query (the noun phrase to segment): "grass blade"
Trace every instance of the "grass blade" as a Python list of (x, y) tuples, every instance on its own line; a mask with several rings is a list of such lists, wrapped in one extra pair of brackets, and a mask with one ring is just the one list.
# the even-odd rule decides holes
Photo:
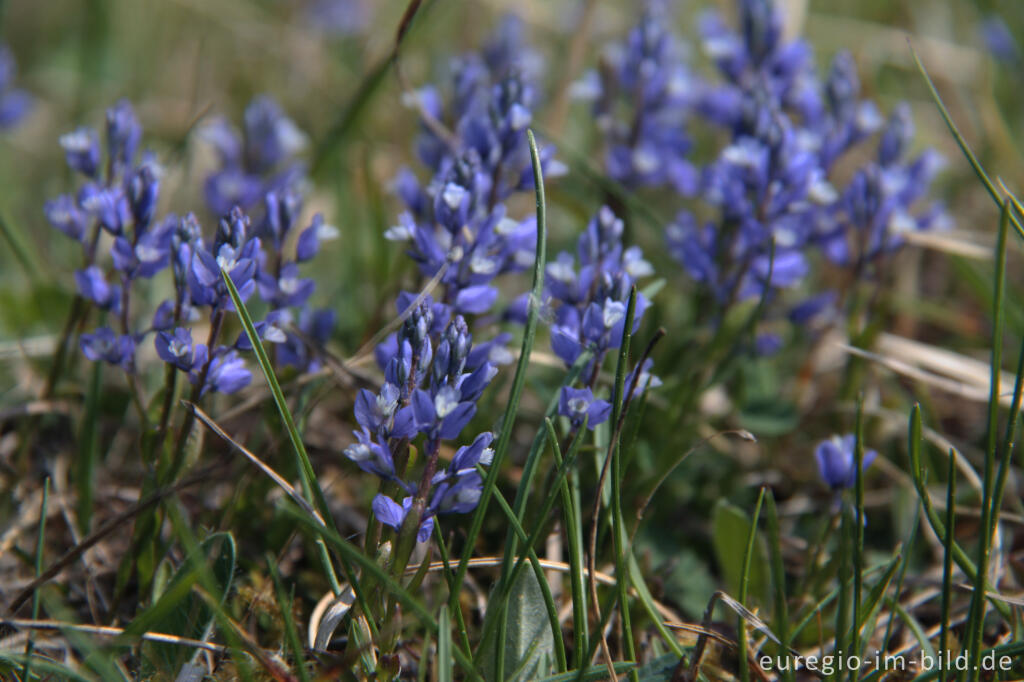
[[(348, 562), (358, 567), (364, 575), (368, 575), (385, 588), (411, 613), (430, 634), (436, 636), (439, 631), (438, 623), (429, 612), (424, 604), (417, 599), (375, 561), (367, 556), (354, 545), (340, 536), (335, 530), (319, 526), (307, 515), (294, 507), (284, 507), (284, 511), (290, 514), (299, 522), (320, 536), (341, 556)], [(473, 665), (470, 656), (460, 647), (453, 647), (453, 657), (463, 668), (470, 679), (480, 679)]]
[[(864, 534), (865, 527), (863, 473), (864, 451), (863, 422), (863, 396), (858, 396), (855, 424), (854, 468), (855, 484), (855, 510), (854, 541), (852, 549), (853, 589), (851, 648), (855, 653), (860, 651), (861, 610)], [(850, 670), (850, 680), (853, 682), (857, 672)], [(892, 565), (895, 570), (896, 563)]]
[(292, 606), (294, 599), (286, 594), (281, 579), (274, 557), (268, 553), (265, 558), (274, 584), (275, 594), (284, 624), (286, 644), (291, 651), (295, 662), (294, 666), (300, 682), (309, 682), (309, 675), (305, 665), (305, 654), (292, 613)]
[[(789, 617), (786, 593), (785, 571), (781, 551), (781, 536), (778, 519), (778, 515), (773, 493), (769, 488), (765, 495), (766, 518), (769, 539), (771, 579), (773, 584), (774, 600), (773, 615), (774, 619), (773, 628), (780, 641), (779, 650), (782, 656), (789, 649)], [(782, 677), (788, 682), (792, 682), (793, 676), (792, 666), (788, 666)]]
[(981, 535), (978, 546), (977, 567), (966, 630), (967, 635), (965, 645), (968, 652), (968, 682), (974, 682), (977, 678), (977, 671), (983, 634), (986, 603), (985, 592), (993, 533), (992, 514), (992, 503), (998, 440), (998, 426), (1003, 334), (1005, 321), (1004, 312), (1005, 303), (1007, 234), (1012, 211), (1010, 200), (1008, 197), (1002, 204), (998, 239), (996, 249), (996, 270), (994, 275), (993, 320), (990, 391), (988, 409), (986, 447), (981, 508)]
[[(751, 523), (744, 556), (738, 600), (740, 604), (745, 606), (748, 594), (750, 579), (750, 569), (755, 545), (760, 514), (767, 488), (762, 487), (757, 501)], [(738, 657), (740, 669), (740, 679), (744, 682), (749, 681), (749, 671), (747, 651), (747, 628), (745, 619), (740, 618), (738, 624), (738, 644), (739, 652)]]
[[(949, 543), (945, 543), (943, 550), (943, 567), (941, 609), (941, 628), (939, 644), (939, 652), (948, 651), (948, 641), (952, 595), (952, 551)], [(955, 524), (956, 486), (955, 451), (950, 450), (948, 472), (945, 525), (951, 537), (955, 537), (954, 522)]]
[[(501, 466), (506, 456), (526, 377), (526, 373), (537, 330), (539, 307), (543, 290), (546, 255), (546, 203), (539, 151), (532, 131), (528, 129), (527, 134), (529, 142), (535, 189), (537, 224), (537, 238), (530, 305), (520, 353), (506, 411), (502, 419), (500, 433), (491, 464), (485, 478), (479, 502), (474, 514), (456, 572), (450, 603), (452, 609), (458, 608), (458, 597), (489, 503), (494, 492)], [(524, 471), (524, 481), (520, 489), (529, 484)]]
[[(997, 206), (1001, 206), (1004, 202), (1002, 197), (957, 127), (916, 51), (911, 44), (910, 49), (916, 65), (919, 71), (924, 79), (932, 97), (943, 119), (959, 147), (971, 166), (973, 170)], [(1015, 216), (1010, 216), (1010, 220), (1019, 235), (1024, 239), (1024, 229)]]
[[(34, 563), (35, 576), (37, 580), (42, 572), (46, 522), (48, 511), (50, 479), (48, 476), (44, 481), (40, 508), (40, 514)], [(30, 631), (26, 646), (24, 667), (22, 673), (22, 679), (28, 681), (30, 676), (34, 645), (34, 631)], [(32, 619), (37, 621), (39, 617), (40, 601), (38, 588), (33, 592), (32, 607)]]
[(451, 625), (448, 604), (442, 604), (439, 616), (439, 625), (437, 655), (437, 682), (454, 682), (453, 667)]

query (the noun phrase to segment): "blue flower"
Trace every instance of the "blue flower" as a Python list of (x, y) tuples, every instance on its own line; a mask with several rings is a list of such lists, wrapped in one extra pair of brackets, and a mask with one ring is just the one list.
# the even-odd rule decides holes
[(590, 388), (575, 389), (567, 386), (561, 390), (559, 405), (559, 414), (568, 417), (574, 429), (579, 428), (586, 419), (588, 429), (592, 430), (599, 424), (607, 420), (612, 410), (612, 405), (607, 401), (595, 398)]
[[(852, 488), (856, 481), (855, 452), (855, 437), (852, 433), (844, 436), (835, 436), (818, 444), (815, 450), (815, 455), (822, 480), (834, 491)], [(873, 450), (864, 450), (862, 462), (862, 467), (865, 471), (877, 457), (877, 453)]]
[(60, 137), (60, 144), (65, 152), (67, 165), (72, 169), (88, 177), (92, 178), (96, 176), (99, 170), (100, 158), (99, 140), (96, 131), (90, 128), (83, 127)]
[(125, 170), (131, 167), (134, 162), (135, 154), (142, 135), (142, 129), (131, 105), (127, 100), (122, 99), (106, 112), (106, 134), (108, 159), (112, 167), (113, 175), (118, 176)]
[[(378, 520), (396, 530), (400, 528), (412, 505), (412, 496), (403, 497), (401, 506), (385, 495), (377, 494), (372, 503), (372, 507), (374, 514)], [(433, 530), (434, 522), (433, 517), (427, 516), (421, 520), (417, 535), (417, 542), (427, 542)]]
[(182, 371), (189, 372), (195, 367), (201, 367), (207, 361), (207, 353), (205, 345), (193, 346), (191, 331), (186, 328), (179, 327), (174, 329), (172, 334), (162, 330), (155, 335), (154, 343), (157, 354), (163, 361), (173, 365)]
[(114, 365), (119, 366), (128, 371), (132, 369), (134, 361), (135, 343), (132, 337), (128, 335), (117, 335), (109, 327), (101, 327), (92, 333), (82, 334), (80, 344), (83, 354), (90, 360), (96, 362), (102, 361)]
[(102, 270), (96, 266), (91, 266), (83, 270), (77, 271), (74, 275), (79, 294), (84, 298), (94, 303), (101, 309), (118, 312), (120, 308), (121, 290), (119, 286), (108, 283)]
[[(451, 308), (426, 297), (417, 303), (413, 294), (403, 293), (398, 297), (397, 310), (406, 316), (398, 332), (377, 347), (376, 358), (384, 372), (385, 382), (377, 392), (362, 388), (355, 399), (354, 414), (359, 429), (354, 432), (355, 442), (346, 448), (343, 454), (362, 469), (397, 484), (410, 495), (401, 504), (379, 494), (372, 505), (379, 521), (398, 530), (412, 506), (413, 496), (424, 491), (419, 537), (424, 542), (429, 536), (436, 513), (464, 513), (475, 507), (482, 484), (475, 465), (488, 465), (494, 455), (488, 447), (494, 437), (489, 431), (477, 435), (471, 445), (459, 447), (447, 468), (439, 468), (438, 458), (442, 440), (458, 440), (476, 411), (476, 403), (498, 370), (489, 361), (492, 348), (475, 354), (468, 325), (460, 315), (452, 315)], [(396, 478), (392, 449), (403, 448), (421, 436), (425, 465), (421, 480)]]
[(665, 28), (673, 21), (661, 4), (649, 3), (637, 25), (629, 32), (624, 44), (615, 44), (606, 49), (599, 72), (590, 72), (571, 89), (575, 98), (592, 100), (594, 114), (607, 142), (605, 165), (611, 177), (630, 188), (667, 186), (687, 197), (698, 190), (699, 173), (688, 157), (693, 145), (686, 128), (701, 85), (685, 64), (683, 44)]
[(15, 74), (15, 63), (11, 51), (4, 45), (0, 45), (0, 130), (11, 128), (18, 124), (30, 110), (33, 104), (32, 98), (26, 91), (11, 87)]
[(216, 150), (221, 166), (208, 176), (204, 185), (205, 197), (210, 210), (217, 215), (223, 215), (236, 206), (248, 210), (263, 202), (269, 193), (285, 194), (296, 191), (305, 174), (304, 168), (297, 160), (297, 155), (306, 147), (306, 136), (272, 98), (261, 96), (254, 99), (244, 111), (242, 131), (238, 131), (225, 119), (217, 118), (201, 127), (200, 136)]
[[(222, 348), (214, 353), (200, 390), (200, 395), (204, 395), (209, 391), (230, 394), (242, 389), (251, 382), (252, 374), (246, 367), (245, 361), (233, 350)], [(198, 384), (203, 370), (195, 366), (188, 376), (193, 384)]]
[[(478, 315), (493, 309), (499, 294), (492, 282), (501, 275), (529, 268), (534, 256), (536, 229), (534, 218), (519, 219), (509, 216), (504, 201), (517, 192), (533, 190), (532, 170), (526, 134), (535, 104), (532, 59), (521, 44), (521, 25), (505, 22), (481, 54), (469, 54), (452, 61), (451, 94), (447, 101), (436, 87), (427, 86), (407, 98), (425, 117), (417, 145), (418, 157), (432, 174), (430, 182), (422, 186), (412, 171), (402, 168), (395, 180), (393, 189), (408, 209), (384, 235), (387, 239), (408, 244), (408, 252), (426, 278), (441, 274), (444, 302), (461, 314)], [(547, 179), (564, 172), (564, 167), (552, 158), (552, 149), (545, 147), (540, 156)], [(450, 137), (438, 132), (447, 125)]]
[(77, 241), (84, 242), (87, 233), (89, 217), (87, 213), (80, 208), (73, 197), (66, 195), (62, 195), (54, 199), (47, 201), (44, 206), (44, 212), (49, 223), (68, 236)]
[[(570, 367), (585, 349), (591, 351), (595, 358), (584, 372), (585, 376), (594, 362), (600, 363), (606, 351), (620, 347), (625, 321), (626, 305), (632, 287), (638, 279), (652, 275), (653, 270), (638, 248), (622, 249), (623, 222), (607, 207), (602, 207), (579, 237), (577, 247), (577, 258), (563, 252), (546, 266), (545, 295), (553, 309), (551, 340), (553, 351)], [(633, 332), (637, 330), (649, 304), (645, 296), (638, 293), (635, 307)]]

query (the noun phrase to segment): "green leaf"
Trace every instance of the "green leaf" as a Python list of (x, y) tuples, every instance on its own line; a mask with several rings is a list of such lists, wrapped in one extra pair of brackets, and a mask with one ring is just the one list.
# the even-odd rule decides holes
[(437, 656), (437, 682), (451, 682), (454, 678), (452, 648), (451, 621), (447, 604), (442, 604), (438, 620), (439, 626)]
[[(511, 589), (505, 613), (496, 615), (506, 619), (504, 646), (505, 669), (511, 672), (506, 679), (531, 680), (554, 672), (554, 639), (548, 623), (546, 604), (535, 573), (531, 571), (522, 571)], [(493, 680), (495, 651), (493, 643), (481, 652), (479, 660), (486, 679)]]
[[(731, 594), (739, 594), (742, 580), (744, 558), (751, 529), (750, 519), (741, 509), (720, 499), (712, 512), (712, 532), (714, 551), (721, 571)], [(754, 545), (749, 577), (749, 593), (756, 601), (765, 599), (768, 583), (766, 569), (768, 562), (767, 552), (762, 538), (758, 535)]]

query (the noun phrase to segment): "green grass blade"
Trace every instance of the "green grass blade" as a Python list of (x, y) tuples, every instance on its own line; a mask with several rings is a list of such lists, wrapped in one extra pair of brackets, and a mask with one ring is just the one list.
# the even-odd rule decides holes
[(79, 531), (86, 535), (90, 532), (93, 509), (95, 479), (95, 468), (98, 456), (99, 445), (98, 410), (101, 395), (103, 364), (98, 362), (93, 365), (84, 407), (83, 420), (79, 434), (81, 449), (73, 464), (75, 472), (75, 485), (77, 496), (76, 508)]
[(437, 655), (437, 682), (453, 682), (454, 678), (453, 671), (452, 643), (450, 615), (447, 604), (442, 604), (438, 621), (439, 625)]
[[(616, 370), (612, 399), (612, 418), (610, 422), (613, 432), (608, 454), (611, 468), (612, 510), (611, 522), (616, 572), (616, 582), (626, 658), (634, 661), (636, 657), (629, 606), (630, 564), (626, 557), (628, 542), (622, 507), (622, 480), (623, 470), (620, 444), (625, 400), (624, 392), (636, 306), (637, 290), (634, 284), (630, 292)], [(630, 673), (631, 680), (638, 682), (637, 672), (633, 669)]]
[[(760, 514), (767, 489), (763, 486), (760, 491), (751, 522), (744, 555), (738, 600), (741, 605), (746, 606), (750, 581), (750, 568), (757, 536), (757, 532)], [(747, 637), (747, 629), (745, 620), (741, 617), (738, 622), (738, 660), (740, 679), (744, 682), (749, 681), (749, 671), (747, 651), (748, 644)]]
[(25, 245), (19, 232), (14, 229), (2, 214), (0, 214), (0, 232), (10, 249), (29, 282), (33, 285), (40, 283), (43, 279), (40, 274), (41, 270), (39, 265), (29, 249)]
[[(584, 680), (589, 681), (606, 680), (608, 677), (608, 666), (600, 665), (547, 677), (539, 681), (542, 682), (572, 682), (575, 680)], [(619, 662), (614, 665), (615, 672), (619, 675), (630, 672), (636, 668), (638, 664), (631, 662)]]
[[(1004, 200), (973, 152), (970, 146), (960, 132), (957, 127), (916, 51), (911, 45), (911, 52), (918, 69), (924, 79), (932, 97), (943, 119), (959, 147), (971, 166), (973, 170), (995, 203), (1000, 206), (1003, 204)], [(1015, 216), (1010, 216), (1010, 220), (1019, 235), (1024, 239), (1024, 229)]]
[[(860, 642), (862, 583), (864, 534), (865, 525), (863, 473), (864, 451), (863, 420), (863, 395), (857, 401), (855, 428), (854, 466), (855, 484), (855, 509), (854, 540), (852, 548), (853, 587), (851, 651), (860, 652)], [(850, 680), (853, 682), (857, 672), (850, 670)]]
[[(221, 273), (237, 312), (250, 341), (294, 451), (303, 494), (307, 501), (314, 505), (329, 528), (336, 531), (334, 520), (319, 484), (301, 437), (268, 356), (249, 313), (228, 273), (222, 269)], [(321, 545), (318, 549), (325, 574), (336, 594), (340, 592), (338, 582), (325, 548)], [(343, 560), (342, 564), (348, 580), (362, 608), (367, 605), (355, 575)]]
[[(563, 519), (569, 552), (570, 579), (573, 613), (574, 665), (577, 670), (586, 666), (585, 653), (589, 647), (589, 637), (587, 611), (587, 598), (584, 582), (585, 563), (583, 556), (583, 535), (578, 520), (578, 512), (569, 487), (568, 481), (563, 478), (558, 488), (562, 503)], [(545, 418), (545, 424), (557, 467), (563, 467), (563, 461), (555, 429), (550, 418)]]
[[(34, 563), (35, 576), (38, 580), (43, 570), (43, 556), (45, 544), (45, 530), (48, 511), (50, 479), (48, 476), (44, 481), (40, 509), (40, 514)], [(34, 631), (30, 631), (26, 646), (24, 667), (22, 673), (22, 679), (28, 681), (30, 677), (34, 646)], [(39, 590), (35, 589), (33, 594), (32, 605), (32, 620), (38, 620), (40, 605)]]
[[(521, 542), (536, 576), (544, 601), (554, 641), (556, 661), (560, 671), (567, 670), (567, 661), (561, 629), (558, 619), (558, 610), (553, 598), (541, 565), (535, 551), (529, 542), (529, 538), (511, 507), (500, 492), (495, 489), (494, 496), (511, 528)], [(501, 669), (504, 647), (500, 640), (494, 642), (497, 671), (496, 679), (505, 679)], [(499, 583), (500, 589), (507, 591), (514, 583), (514, 579), (506, 583)], [(486, 642), (486, 629), (481, 641)], [(482, 644), (478, 649), (477, 656), (483, 649)], [(501, 621), (490, 621), (500, 626)], [(499, 612), (498, 616), (499, 620), (503, 614)]]
[[(943, 568), (941, 606), (941, 627), (939, 645), (939, 652), (948, 651), (948, 642), (952, 596), (952, 550), (950, 544), (946, 543), (943, 549)], [(945, 525), (951, 537), (955, 537), (956, 475), (955, 461), (956, 455), (952, 448), (949, 453)]]
[[(974, 583), (977, 579), (978, 573), (974, 563), (952, 535), (948, 534), (943, 522), (931, 501), (925, 483), (925, 472), (921, 459), (921, 436), (922, 432), (920, 406), (916, 403), (911, 410), (909, 430), (909, 448), (911, 460), (911, 471), (918, 496), (925, 513), (925, 518), (942, 543), (951, 546), (954, 561), (964, 573), (968, 581)], [(1012, 616), (1008, 605), (1002, 601), (990, 598), (990, 602), (1005, 620), (1012, 623)], [(995, 592), (994, 587), (986, 581), (986, 592)]]
[(342, 109), (338, 117), (325, 135), (323, 140), (317, 147), (311, 167), (311, 175), (319, 176), (336, 150), (342, 145), (357, 123), (370, 101), (383, 83), (386, 76), (397, 59), (402, 42), (406, 39), (414, 23), (413, 20), (423, 4), (422, 0), (411, 0), (404, 11), (398, 26), (391, 51), (379, 60), (363, 78), (347, 105)]
[[(773, 618), (773, 629), (780, 641), (779, 649), (780, 655), (785, 655), (789, 647), (789, 630), (790, 626), (786, 590), (786, 578), (781, 549), (781, 534), (779, 525), (777, 509), (772, 491), (768, 489), (765, 496), (766, 520), (769, 540), (771, 577), (774, 597)], [(788, 666), (783, 673), (783, 678), (788, 682), (792, 682), (793, 678), (792, 666)]]
[[(98, 678), (90, 676), (69, 666), (64, 665), (43, 657), (32, 656), (31, 666), (48, 675), (50, 679), (80, 682), (95, 682)], [(14, 669), (22, 669), (30, 663), (30, 658), (24, 654), (18, 654), (0, 650), (0, 674), (10, 674), (14, 680)]]
[(266, 562), (274, 584), (275, 594), (278, 606), (281, 612), (285, 631), (285, 641), (293, 656), (295, 672), (301, 682), (309, 682), (309, 675), (305, 663), (305, 652), (292, 613), (293, 598), (286, 594), (277, 566), (275, 557), (268, 553), (266, 557)]
[(981, 527), (976, 564), (977, 568), (971, 600), (966, 630), (967, 635), (965, 644), (968, 654), (968, 681), (973, 682), (977, 679), (977, 671), (982, 641), (986, 603), (985, 592), (991, 548), (993, 525), (991, 521), (993, 491), (998, 441), (998, 427), (1003, 334), (1005, 321), (1006, 257), (1008, 228), (1012, 210), (1010, 200), (1006, 199), (1002, 204), (996, 252), (996, 266), (993, 285), (993, 321), (990, 386), (987, 421), (987, 431), (981, 507)]
[[(283, 509), (315, 534), (319, 534), (336, 552), (361, 570), (363, 574), (372, 576), (374, 580), (388, 590), (405, 609), (415, 617), (430, 635), (436, 636), (439, 631), (439, 626), (424, 604), (412, 595), (374, 560), (368, 557), (357, 547), (343, 538), (335, 530), (320, 526), (306, 514), (291, 506), (287, 506)], [(470, 656), (460, 647), (453, 647), (453, 656), (469, 677), (475, 679), (481, 678), (473, 666)]]
[(250, 315), (228, 273), (222, 269), (221, 274), (240, 319), (251, 343), (259, 365), (264, 376), (295, 453), (298, 471), (304, 495), (308, 501), (314, 504), (326, 523), (333, 525), (333, 520), (321, 489), (317, 483), (316, 476), (290, 410), (271, 363)]
[[(915, 513), (909, 536), (902, 552), (903, 556), (898, 574), (894, 594), (898, 597), (902, 592), (905, 577), (910, 557), (912, 553), (917, 536), (917, 532), (920, 522), (920, 507), (916, 507)], [(892, 634), (895, 620), (895, 612), (890, 611), (885, 632), (881, 641), (882, 645), (882, 650), (886, 650)]]
[(502, 419), (500, 432), (491, 464), (485, 477), (480, 499), (474, 514), (456, 573), (453, 589), (451, 607), (455, 608), (458, 597), (490, 500), (494, 493), (501, 467), (507, 452), (516, 418), (537, 329), (539, 308), (543, 291), (547, 228), (546, 223), (546, 203), (539, 151), (532, 131), (528, 130), (527, 134), (529, 143), (535, 188), (537, 227), (537, 238), (530, 305), (520, 353), (506, 411)]

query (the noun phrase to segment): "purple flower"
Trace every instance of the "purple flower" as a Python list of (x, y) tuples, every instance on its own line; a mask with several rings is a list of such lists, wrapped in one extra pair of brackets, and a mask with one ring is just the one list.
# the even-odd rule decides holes
[(159, 357), (164, 361), (188, 373), (196, 367), (200, 367), (206, 362), (207, 356), (206, 346), (201, 344), (194, 348), (190, 329), (178, 327), (171, 333), (163, 331), (158, 332), (154, 340), (155, 349)]
[(344, 449), (344, 455), (365, 471), (372, 473), (386, 480), (393, 478), (395, 473), (393, 460), (387, 444), (379, 444), (375, 442), (369, 430), (365, 426), (361, 430), (353, 432), (357, 441)]
[(81, 335), (80, 344), (83, 354), (90, 360), (96, 362), (102, 361), (119, 366), (127, 371), (131, 370), (134, 361), (135, 343), (130, 335), (117, 335), (109, 327), (102, 327), (91, 333)]
[(67, 164), (71, 169), (81, 173), (86, 176), (92, 178), (97, 175), (100, 161), (99, 141), (97, 133), (92, 129), (83, 127), (60, 137), (60, 145), (64, 149)]
[(1013, 33), (1009, 28), (1003, 18), (995, 14), (989, 14), (980, 22), (979, 31), (982, 39), (989, 51), (997, 60), (1006, 64), (1019, 64), (1021, 54), (1019, 46)]
[(629, 187), (670, 187), (684, 196), (692, 195), (698, 188), (699, 172), (688, 159), (692, 143), (686, 128), (700, 90), (699, 82), (689, 71), (684, 58), (684, 45), (665, 28), (673, 21), (661, 4), (649, 3), (636, 27), (629, 32), (624, 44), (615, 44), (606, 49), (599, 72), (590, 72), (571, 89), (575, 98), (593, 100), (593, 110), (599, 126), (607, 141), (605, 165), (611, 177)]
[[(490, 464), (493, 454), (489, 447), (494, 435), (488, 432), (479, 434), (470, 445), (459, 447), (447, 468), (435, 469), (442, 441), (458, 439), (476, 411), (476, 403), (498, 370), (486, 359), (490, 352), (474, 357), (472, 339), (467, 323), (459, 314), (452, 317), (450, 308), (427, 297), (410, 309), (414, 302), (413, 294), (402, 293), (396, 306), (406, 317), (398, 332), (376, 348), (376, 355), (387, 379), (378, 392), (361, 389), (355, 400), (354, 415), (360, 428), (354, 434), (356, 441), (345, 449), (344, 454), (361, 468), (386, 480), (394, 481), (411, 494), (422, 489), (421, 480), (396, 480), (391, 449), (423, 436), (421, 450), (426, 458), (435, 462), (426, 468), (433, 470), (420, 529), (421, 542), (428, 538), (435, 513), (464, 513), (475, 507), (482, 483), (475, 466)], [(396, 529), (400, 528), (412, 502), (411, 496), (401, 505), (380, 494), (374, 501), (374, 512), (382, 522)]]
[(248, 235), (249, 218), (237, 208), (220, 221), (217, 237), (212, 245), (208, 248), (198, 241), (193, 243), (188, 250), (191, 255), (187, 275), (189, 290), (193, 304), (232, 310), (233, 306), (221, 274), (222, 269), (229, 274), (242, 300), (246, 301), (255, 290), (258, 265), (263, 256), (259, 239)]
[(177, 223), (176, 217), (171, 217), (150, 230), (141, 234), (134, 244), (126, 237), (117, 237), (111, 249), (111, 254), (115, 267), (130, 279), (138, 277), (150, 278), (166, 268), (170, 261), (173, 232)]
[(128, 199), (137, 229), (145, 229), (152, 219), (155, 210), (159, 192), (159, 181), (158, 172), (153, 164), (145, 164), (140, 166), (132, 172), (126, 183)]
[(76, 241), (84, 242), (89, 218), (86, 212), (82, 210), (71, 196), (61, 195), (55, 199), (47, 201), (44, 206), (44, 212), (48, 221), (56, 228)]
[(12, 87), (15, 74), (15, 62), (11, 52), (5, 45), (0, 45), (0, 131), (13, 127), (20, 122), (32, 107), (33, 103), (32, 97), (26, 92)]
[[(251, 381), (252, 377), (251, 372), (247, 369), (244, 361), (235, 351), (222, 348), (213, 354), (204, 382), (200, 391), (200, 395), (204, 395), (209, 391), (231, 394), (247, 386)], [(189, 375), (190, 381), (194, 384), (198, 383), (202, 368), (195, 365)]]
[[(372, 503), (372, 508), (375, 516), (383, 523), (397, 530), (400, 528), (411, 508), (412, 498), (408, 496), (404, 498), (401, 505), (397, 504), (389, 497), (382, 494), (377, 494)], [(426, 542), (432, 533), (434, 522), (432, 516), (427, 516), (421, 520), (417, 536), (417, 542)]]
[(293, 263), (282, 267), (277, 278), (265, 271), (260, 273), (258, 281), (261, 298), (270, 304), (273, 308), (296, 307), (304, 305), (315, 289), (315, 283), (311, 278), (300, 278), (298, 265)]
[(299, 263), (310, 260), (316, 256), (322, 242), (337, 238), (339, 233), (337, 228), (324, 222), (322, 214), (318, 213), (313, 216), (310, 226), (300, 233), (296, 246), (296, 258)]
[(84, 298), (94, 303), (102, 309), (116, 312), (120, 309), (121, 291), (120, 286), (108, 284), (102, 270), (96, 266), (91, 266), (83, 270), (77, 271), (74, 276), (79, 294)]
[(131, 167), (134, 162), (135, 154), (141, 138), (142, 129), (131, 105), (127, 100), (122, 99), (106, 112), (106, 127), (107, 153), (115, 175), (119, 175), (123, 170)]
[[(844, 436), (835, 436), (818, 444), (815, 450), (815, 455), (822, 480), (834, 491), (852, 488), (856, 481), (855, 452), (855, 437), (852, 433)], [(863, 470), (867, 469), (878, 455), (874, 450), (865, 450), (863, 455), (862, 464)]]
[[(214, 214), (223, 215), (236, 206), (246, 211), (265, 201), (268, 194), (275, 193), (279, 196), (297, 192), (305, 171), (296, 160), (298, 154), (306, 145), (306, 136), (270, 97), (261, 96), (254, 99), (244, 111), (242, 131), (237, 130), (224, 118), (214, 119), (200, 128), (200, 136), (216, 150), (221, 166), (205, 179), (204, 192), (207, 205)], [(274, 206), (267, 212), (269, 218)]]
[[(636, 246), (625, 250), (622, 243), (623, 223), (609, 208), (603, 207), (589, 223), (578, 239), (576, 260), (571, 254), (562, 253), (546, 267), (545, 295), (554, 310), (551, 331), (551, 342), (554, 352), (570, 367), (586, 349), (595, 355), (591, 362), (601, 362), (605, 353), (621, 344), (630, 290), (637, 280), (653, 274), (653, 269)], [(633, 332), (637, 330), (648, 305), (646, 297), (638, 293), (635, 307)]]
[(586, 419), (588, 429), (592, 430), (599, 424), (607, 420), (611, 414), (612, 406), (608, 401), (596, 399), (589, 388), (575, 389), (567, 386), (562, 388), (559, 403), (559, 414), (568, 417), (574, 429), (579, 428)]
[[(534, 87), (530, 76), (528, 52), (520, 45), (521, 29), (506, 23), (482, 54), (467, 54), (452, 62), (452, 98), (445, 102), (438, 89), (430, 85), (411, 95), (408, 100), (426, 116), (450, 125), (456, 143), (437, 134), (437, 126), (424, 123), (417, 145), (418, 156), (433, 176), (424, 187), (409, 169), (400, 170), (393, 188), (408, 210), (399, 216), (398, 224), (385, 231), (385, 238), (408, 244), (408, 252), (426, 278), (442, 273), (443, 300), (462, 314), (480, 315), (494, 308), (499, 292), (491, 283), (500, 275), (525, 269), (532, 263), (537, 229), (532, 218), (522, 220), (509, 216), (504, 201), (515, 193), (533, 190), (533, 177), (525, 130), (533, 117)], [(552, 150), (544, 147), (541, 156), (545, 177), (550, 178), (565, 170), (552, 156)]]

